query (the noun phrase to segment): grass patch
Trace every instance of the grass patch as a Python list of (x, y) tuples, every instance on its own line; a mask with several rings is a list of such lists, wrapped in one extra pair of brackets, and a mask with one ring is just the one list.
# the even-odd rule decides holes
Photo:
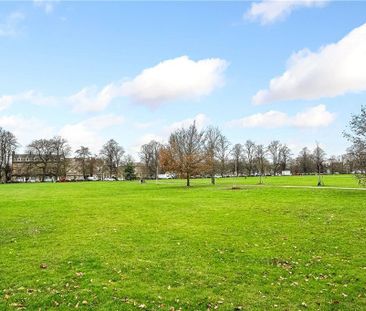
[[(362, 310), (366, 309), (366, 228), (364, 220), (366, 216), (366, 192), (353, 190), (282, 188), (275, 185), (313, 185), (313, 177), (274, 177), (265, 179), (265, 184), (272, 187), (248, 187), (247, 191), (224, 191), (234, 184), (243, 190), (249, 185), (257, 183), (257, 178), (219, 179), (216, 186), (209, 185), (209, 180), (193, 180), (191, 188), (183, 187), (184, 181), (149, 182), (142, 184), (135, 182), (102, 182), (55, 184), (24, 184), (4, 185), (0, 186), (0, 282), (1, 286), (0, 309), (55, 310), (69, 310), (75, 308), (90, 310), (199, 310), (246, 310), (278, 309), (283, 310)], [(328, 186), (358, 187), (356, 181), (350, 176), (327, 177), (323, 179)]]

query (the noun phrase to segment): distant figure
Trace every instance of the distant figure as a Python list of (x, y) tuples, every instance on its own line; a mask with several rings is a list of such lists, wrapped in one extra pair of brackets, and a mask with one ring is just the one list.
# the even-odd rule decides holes
[(143, 183), (145, 183), (145, 181), (142, 177), (140, 180), (141, 185)]

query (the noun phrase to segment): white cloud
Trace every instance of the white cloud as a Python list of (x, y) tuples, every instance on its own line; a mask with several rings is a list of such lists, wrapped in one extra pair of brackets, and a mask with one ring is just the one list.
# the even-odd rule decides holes
[(101, 134), (103, 130), (124, 123), (124, 117), (110, 114), (93, 117), (76, 123), (64, 125), (60, 130), (56, 130), (55, 128), (48, 125), (43, 121), (32, 117), (30, 118), (22, 116), (0, 116), (0, 127), (10, 131), (15, 135), (22, 146), (26, 147), (32, 140), (42, 138), (50, 138), (57, 134), (67, 139), (74, 151), (82, 145), (90, 147), (93, 152), (98, 153), (101, 147), (106, 141)]
[(0, 110), (4, 109), (13, 104), (21, 102), (39, 105), (53, 105), (61, 103), (66, 103), (70, 105), (75, 112), (95, 112), (103, 110), (107, 107), (114, 98), (121, 96), (121, 86), (115, 83), (110, 83), (100, 90), (95, 87), (87, 87), (72, 95), (67, 97), (57, 97), (44, 95), (40, 92), (33, 90), (26, 91), (18, 94), (0, 96)]
[(0, 22), (0, 37), (12, 37), (17, 36), (20, 32), (19, 26), (22, 21), (24, 20), (25, 16), (23, 13), (19, 12), (13, 12), (8, 15), (5, 18), (3, 22)]
[(183, 127), (185, 128), (188, 127), (193, 124), (194, 120), (196, 123), (196, 125), (199, 130), (203, 129), (209, 122), (209, 118), (204, 114), (200, 113), (195, 116), (196, 117), (190, 118), (189, 118), (179, 121), (173, 123), (166, 127), (164, 130), (165, 133), (169, 134), (174, 131)]
[(32, 90), (17, 94), (0, 96), (0, 110), (5, 108), (17, 102), (28, 102), (34, 104), (38, 104), (49, 105), (59, 103), (65, 103), (71, 106), (74, 112), (98, 112), (104, 110), (114, 99), (122, 96), (121, 83), (111, 83), (99, 90), (94, 86), (84, 88), (72, 95), (67, 97), (60, 97), (46, 96), (39, 92)]
[(330, 44), (323, 47), (316, 53), (307, 50), (303, 50), (293, 55), (288, 62), (287, 70), (280, 76), (272, 79), (268, 89), (259, 91), (252, 99), (254, 104), (261, 104), (276, 101), (305, 99), (309, 100), (342, 95), (351, 92), (366, 91), (366, 23), (351, 32), (338, 42), (334, 44)]
[(44, 95), (40, 92), (33, 90), (26, 91), (18, 94), (0, 96), (0, 110), (4, 109), (15, 103), (21, 102), (42, 105), (53, 105), (63, 103), (65, 103), (71, 106), (74, 112), (96, 112), (104, 110), (110, 103), (114, 99), (122, 96), (121, 87), (121, 83), (111, 83), (99, 90), (95, 87), (85, 87), (78, 92), (68, 97), (57, 97)]
[(72, 148), (73, 151), (77, 150), (81, 146), (85, 146), (89, 147), (91, 151), (97, 154), (103, 144), (103, 140), (101, 136), (96, 133), (95, 131), (81, 123), (77, 123), (75, 124), (67, 124), (59, 131), (59, 135), (67, 139), (68, 142)]
[(86, 146), (90, 148), (93, 153), (98, 153), (102, 146), (106, 141), (102, 136), (100, 132), (104, 129), (117, 125), (122, 124), (124, 120), (121, 116), (117, 116), (112, 114), (108, 114), (91, 118), (77, 123), (71, 124), (67, 124), (62, 127), (58, 134), (67, 139), (70, 145), (74, 151), (78, 149), (81, 145)]
[(260, 2), (254, 2), (244, 16), (248, 19), (253, 20), (259, 20), (262, 25), (269, 24), (279, 20), (281, 20), (290, 15), (292, 11), (299, 8), (318, 7), (323, 6), (328, 0), (264, 0)]
[(166, 102), (183, 99), (196, 99), (209, 94), (215, 89), (224, 83), (223, 73), (228, 65), (227, 61), (217, 58), (206, 59), (195, 61), (191, 60), (186, 56), (182, 56), (174, 59), (166, 60), (153, 67), (145, 69), (131, 81), (124, 82), (122, 86), (123, 94), (138, 102), (153, 106)]
[(153, 133), (149, 133), (145, 134), (136, 140), (135, 144), (132, 145), (127, 148), (127, 153), (131, 154), (135, 159), (139, 159), (139, 153), (141, 150), (141, 146), (144, 144), (146, 144), (153, 140), (157, 141), (158, 142), (163, 143), (165, 142), (165, 138), (162, 136), (157, 135)]
[[(297, 156), (304, 147), (308, 148), (311, 152), (312, 151), (316, 148), (317, 144), (316, 142), (309, 138), (304, 137), (306, 138), (302, 139), (300, 140), (302, 141), (292, 139), (286, 142), (287, 145), (290, 149), (294, 156)], [(329, 146), (323, 143), (319, 143), (319, 146), (324, 150), (329, 150)], [(342, 153), (345, 151), (343, 150), (339, 152)]]
[(95, 87), (88, 87), (84, 88), (75, 94), (71, 95), (68, 99), (71, 103), (75, 112), (80, 112), (101, 111), (105, 109), (110, 103), (114, 99), (122, 96), (121, 85), (120, 83), (110, 83), (100, 90)]
[(105, 114), (107, 115), (102, 115), (90, 118), (82, 122), (85, 126), (87, 126), (96, 130), (100, 130), (113, 126), (122, 124), (124, 122), (124, 118), (122, 116), (111, 114)]
[(288, 115), (285, 113), (277, 111), (267, 111), (269, 112), (255, 114), (239, 119), (230, 121), (226, 124), (230, 127), (235, 127), (250, 128), (254, 127), (275, 128), (284, 126), (288, 124)]
[(58, 1), (58, 0), (49, 1), (45, 0), (33, 0), (34, 5), (42, 9), (47, 14), (53, 13), (55, 5)]
[(311, 107), (302, 112), (297, 113), (293, 116), (288, 115), (287, 113), (276, 111), (270, 111), (263, 113), (259, 113), (239, 119), (234, 120), (227, 122), (227, 126), (231, 127), (252, 128), (260, 127), (261, 128), (275, 128), (286, 127), (309, 128), (317, 128), (329, 126), (335, 119), (335, 114), (328, 111), (327, 110), (325, 105), (319, 105), (317, 106)]
[(1, 127), (13, 133), (17, 138), (22, 147), (25, 148), (32, 140), (42, 138), (49, 138), (53, 136), (55, 132), (53, 127), (50, 126), (41, 120), (31, 117), (26, 117), (19, 115), (9, 115), (7, 116), (0, 116), (0, 127)]
[(30, 90), (25, 92), (14, 95), (6, 95), (0, 96), (0, 111), (5, 109), (16, 102), (20, 102), (29, 103), (37, 105), (52, 105), (56, 104), (57, 100), (56, 98), (50, 96), (46, 96), (39, 92), (37, 92), (33, 90)]
[(195, 121), (198, 129), (202, 129), (209, 124), (209, 119), (204, 113), (200, 113), (193, 117), (171, 123), (171, 124), (161, 128), (161, 130), (156, 133), (149, 133), (145, 134), (138, 139), (134, 144), (127, 148), (128, 152), (132, 153), (135, 158), (138, 158), (138, 153), (142, 145), (151, 141), (151, 140), (155, 140), (161, 143), (165, 143), (168, 139), (170, 134), (174, 131), (183, 127), (187, 127), (191, 125)]
[(186, 98), (198, 98), (201, 96), (207, 95), (223, 83), (223, 78), (222, 73), (227, 65), (226, 61), (219, 59), (206, 59), (195, 62), (185, 56), (176, 59), (164, 61), (156, 66), (145, 70), (138, 76), (134, 80), (126, 82), (112, 82), (100, 89), (95, 86), (86, 87), (72, 95), (65, 97), (60, 97), (46, 96), (39, 92), (33, 90), (13, 95), (6, 95), (0, 96), (0, 110), (4, 109), (16, 102), (29, 102), (33, 104), (48, 104), (65, 103), (71, 106), (74, 112), (96, 112), (101, 111), (107, 108), (113, 100), (126, 96), (131, 96), (134, 100), (154, 105), (165, 101)]
[(160, 122), (160, 120), (153, 120), (155, 121), (141, 122), (136, 122), (132, 125), (137, 129), (146, 129), (154, 126), (159, 124)]
[(9, 107), (13, 102), (13, 100), (12, 96), (5, 95), (0, 97), (0, 111), (5, 109)]
[(325, 127), (331, 124), (335, 119), (335, 114), (328, 111), (327, 110), (325, 105), (319, 105), (310, 108), (302, 112), (297, 113), (294, 117), (290, 118), (290, 124), (296, 127), (305, 128), (310, 128)]
[(148, 143), (153, 140), (157, 141), (158, 142), (163, 143), (165, 141), (164, 137), (151, 133), (148, 133), (144, 135), (137, 140), (137, 145), (140, 146), (144, 144)]
[(141, 150), (141, 146), (151, 141), (151, 140), (155, 140), (161, 143), (166, 143), (168, 140), (170, 134), (174, 131), (183, 127), (187, 127), (191, 125), (195, 121), (198, 129), (203, 129), (209, 123), (209, 119), (204, 113), (200, 113), (193, 117), (171, 123), (171, 124), (161, 128), (157, 133), (149, 133), (145, 134), (138, 139), (135, 143), (127, 148), (127, 150), (131, 155), (137, 159), (139, 158), (138, 154)]

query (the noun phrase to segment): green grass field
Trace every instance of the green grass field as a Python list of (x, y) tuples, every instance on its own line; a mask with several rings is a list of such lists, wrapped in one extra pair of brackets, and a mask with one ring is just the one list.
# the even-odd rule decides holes
[[(366, 191), (339, 189), (281, 188), (285, 185), (316, 186), (316, 176), (302, 177), (267, 177), (264, 186), (246, 186), (258, 183), (258, 178), (217, 179), (217, 186), (211, 186), (208, 179), (192, 180), (192, 188), (185, 188), (182, 180), (140, 183), (136, 182), (97, 182), (53, 184), (0, 184), (0, 310), (68, 310), (76, 308), (87, 310), (273, 310), (366, 310)], [(351, 176), (324, 176), (325, 186), (358, 188), (356, 180)], [(231, 190), (233, 183), (242, 189)]]

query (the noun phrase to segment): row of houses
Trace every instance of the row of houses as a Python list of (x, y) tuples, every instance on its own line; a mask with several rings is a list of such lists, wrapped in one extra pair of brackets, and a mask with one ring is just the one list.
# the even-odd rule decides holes
[[(81, 165), (80, 160), (76, 158), (66, 158), (61, 161), (57, 161), (57, 159), (51, 159), (46, 165), (37, 155), (29, 154), (19, 154), (13, 153), (12, 158), (12, 182), (27, 182), (50, 181), (80, 181), (85, 179), (92, 180), (103, 180), (112, 178), (117, 179), (123, 179), (124, 166), (120, 167), (116, 176), (110, 176), (102, 160), (95, 160), (92, 169), (88, 170), (88, 173), (85, 177)], [(144, 165), (141, 163), (135, 163), (134, 165), (136, 178), (141, 178), (144, 173)]]

